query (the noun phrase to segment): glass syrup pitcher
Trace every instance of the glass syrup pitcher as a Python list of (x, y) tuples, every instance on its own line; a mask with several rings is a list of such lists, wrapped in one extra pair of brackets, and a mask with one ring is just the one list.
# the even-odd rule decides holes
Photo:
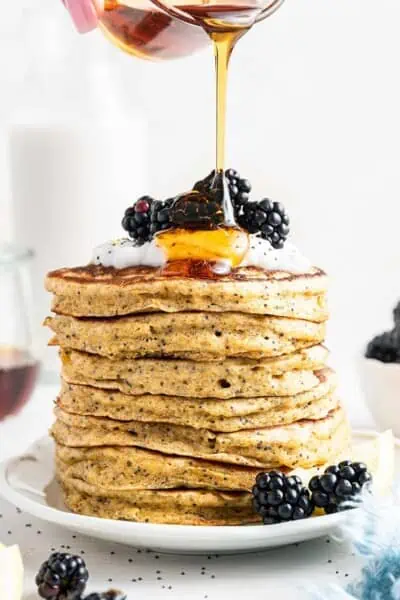
[(282, 4), (284, 0), (214, 0), (208, 1), (184, 0), (62, 0), (70, 12), (79, 31), (86, 32), (98, 26), (112, 43), (121, 49), (140, 58), (154, 60), (174, 59), (188, 56), (203, 48), (210, 43), (210, 38), (206, 31), (208, 25), (226, 28), (249, 28), (257, 21), (270, 15)]

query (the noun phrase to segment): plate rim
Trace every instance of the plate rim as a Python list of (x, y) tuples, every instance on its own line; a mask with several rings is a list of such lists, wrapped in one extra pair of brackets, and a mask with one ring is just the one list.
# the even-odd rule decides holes
[[(35, 517), (56, 525), (72, 529), (87, 530), (89, 535), (91, 531), (100, 529), (109, 533), (121, 531), (127, 534), (129, 530), (137, 535), (145, 532), (150, 535), (161, 531), (172, 535), (178, 534), (184, 539), (188, 539), (185, 535), (194, 534), (197, 542), (209, 541), (210, 535), (217, 534), (220, 542), (223, 537), (234, 542), (248, 540), (250, 530), (254, 543), (260, 539), (270, 540), (283, 537), (287, 534), (298, 534), (309, 531), (311, 524), (323, 532), (338, 526), (344, 519), (346, 513), (338, 513), (330, 515), (323, 515), (313, 519), (307, 519), (277, 524), (268, 527), (268, 537), (266, 533), (266, 527), (262, 524), (254, 524), (246, 526), (230, 525), (221, 526), (142, 523), (115, 520), (66, 512), (51, 506), (39, 504), (11, 486), (8, 480), (8, 471), (15, 461), (19, 460), (38, 444), (47, 443), (52, 439), (48, 436), (43, 436), (35, 441), (23, 452), (0, 463), (0, 497)], [(379, 435), (378, 431), (370, 429), (354, 429), (352, 435), (356, 438), (373, 438)], [(400, 439), (394, 437), (394, 446), (400, 449)]]

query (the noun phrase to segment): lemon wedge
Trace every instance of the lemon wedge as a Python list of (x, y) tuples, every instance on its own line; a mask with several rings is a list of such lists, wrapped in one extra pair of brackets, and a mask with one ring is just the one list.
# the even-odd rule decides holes
[(321, 474), (331, 464), (348, 459), (354, 462), (362, 462), (366, 464), (373, 477), (373, 489), (376, 494), (384, 496), (390, 492), (394, 478), (395, 468), (395, 443), (392, 431), (389, 430), (371, 439), (355, 444), (349, 451), (326, 464), (312, 469), (296, 469), (290, 473), (299, 476), (302, 480), (304, 485), (308, 485), (311, 478), (315, 475)]
[(6, 600), (21, 600), (23, 591), (23, 579), (24, 571), (22, 559), (18, 545), (7, 547), (0, 545), (0, 598)]

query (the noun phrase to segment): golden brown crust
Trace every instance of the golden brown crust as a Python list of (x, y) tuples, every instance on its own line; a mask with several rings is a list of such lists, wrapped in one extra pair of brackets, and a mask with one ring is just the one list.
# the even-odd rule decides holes
[(105, 418), (74, 415), (57, 408), (56, 412), (57, 420), (52, 429), (52, 433), (57, 443), (73, 447), (115, 446), (140, 447), (168, 454), (201, 458), (205, 460), (265, 468), (285, 467), (292, 468), (299, 466), (306, 468), (327, 462), (330, 457), (340, 454), (349, 441), (349, 432), (348, 423), (343, 409), (339, 407), (324, 418), (316, 421), (300, 421), (294, 424), (253, 430), (246, 430), (230, 433), (218, 433), (208, 430), (160, 423), (122, 422)]
[(224, 492), (201, 490), (165, 490), (159, 491), (149, 490), (109, 493), (100, 495), (88, 485), (78, 480), (67, 481), (61, 478), (61, 483), (63, 488), (66, 505), (74, 512), (85, 515), (111, 519), (152, 523), (205, 526), (241, 525), (260, 522), (260, 517), (253, 512), (251, 501), (251, 494), (238, 492)]
[(325, 364), (328, 354), (327, 350), (322, 346), (314, 346), (286, 356), (254, 361), (247, 359), (228, 359), (222, 362), (197, 362), (184, 360), (162, 359), (113, 360), (76, 351), (62, 350), (61, 355), (63, 365), (62, 374), (66, 382), (102, 388), (118, 390), (129, 395), (141, 395), (146, 394), (183, 396), (191, 398), (220, 398), (295, 395), (311, 389), (320, 383), (318, 372)]
[(56, 335), (52, 343), (64, 347), (112, 358), (131, 358), (152, 357), (183, 358), (202, 361), (215, 360), (223, 360), (227, 357), (241, 357), (255, 359), (291, 354), (297, 350), (321, 343), (325, 336), (325, 324), (302, 320), (266, 316), (235, 313), (214, 313), (190, 312), (170, 314), (163, 313), (139, 314), (124, 317), (88, 319), (60, 315), (52, 318), (47, 318), (45, 322)]
[(63, 269), (49, 273), (46, 279), (46, 289), (54, 294), (52, 307), (54, 312), (79, 317), (104, 317), (124, 315), (140, 312), (178, 312), (182, 311), (233, 312), (274, 315), (323, 322), (328, 316), (326, 304), (327, 277), (323, 271), (314, 267), (306, 274), (292, 274), (280, 271), (266, 271), (253, 267), (244, 267), (236, 269), (229, 275), (211, 279), (173, 277), (153, 268), (145, 267), (136, 267), (120, 270), (91, 265), (70, 269)]
[(207, 461), (199, 459), (169, 455), (133, 447), (116, 447), (70, 448), (57, 443), (57, 471), (70, 479), (79, 479), (105, 493), (109, 491), (147, 490), (155, 490), (185, 488), (196, 489), (214, 489), (222, 491), (250, 491), (260, 469)]
[(130, 396), (114, 390), (108, 390), (86, 386), (70, 384), (64, 381), (58, 400), (58, 406), (65, 411), (81, 415), (103, 417), (124, 421), (162, 422), (180, 425), (188, 425), (197, 429), (209, 429), (213, 431), (227, 432), (292, 423), (302, 419), (320, 419), (338, 405), (335, 393), (337, 379), (335, 373), (327, 368), (318, 372), (319, 382), (317, 386), (306, 392), (293, 396), (282, 396), (220, 399), (210, 398), (186, 398), (181, 396), (149, 395)]

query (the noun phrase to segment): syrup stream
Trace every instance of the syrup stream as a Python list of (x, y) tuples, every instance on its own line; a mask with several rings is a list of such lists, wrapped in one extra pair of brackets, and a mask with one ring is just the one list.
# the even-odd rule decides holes
[(239, 38), (246, 33), (248, 28), (235, 31), (217, 31), (209, 33), (214, 45), (216, 80), (216, 173), (223, 173), (225, 168), (226, 123), (227, 90), (229, 62), (234, 47)]

